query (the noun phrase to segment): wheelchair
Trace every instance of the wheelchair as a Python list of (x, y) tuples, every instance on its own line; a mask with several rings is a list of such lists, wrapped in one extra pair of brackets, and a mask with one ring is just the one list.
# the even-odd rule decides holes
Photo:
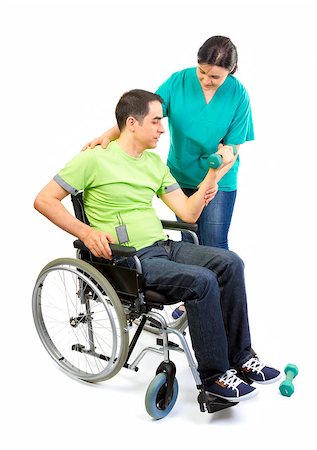
[[(76, 258), (60, 258), (50, 262), (41, 270), (34, 287), (32, 299), (32, 309), (35, 326), (40, 339), (48, 353), (66, 374), (74, 378), (93, 383), (101, 382), (112, 378), (123, 368), (138, 372), (141, 360), (149, 351), (162, 355), (162, 361), (157, 368), (155, 375), (147, 389), (145, 397), (146, 412), (154, 419), (160, 419), (166, 416), (174, 407), (178, 394), (178, 385), (175, 365), (170, 358), (170, 352), (175, 351), (184, 353), (198, 390), (198, 401), (201, 412), (213, 413), (238, 404), (217, 397), (205, 392), (202, 385), (196, 364), (186, 339), (187, 318), (185, 312), (178, 320), (172, 320), (169, 310), (176, 307), (177, 300), (167, 298), (158, 292), (147, 289), (143, 280), (141, 264), (133, 247), (111, 244), (113, 261), (94, 257), (81, 240), (75, 240), (73, 244), (76, 250)], [(165, 229), (189, 232), (197, 244), (197, 225), (170, 221), (161, 221)], [(135, 347), (143, 330), (150, 332), (156, 341), (155, 346), (143, 348), (139, 354), (134, 357)], [(82, 193), (72, 196), (73, 207), (77, 218), (88, 223), (83, 207)], [(117, 259), (133, 258), (135, 269), (116, 264)], [(171, 334), (178, 338), (179, 345), (169, 340)]]

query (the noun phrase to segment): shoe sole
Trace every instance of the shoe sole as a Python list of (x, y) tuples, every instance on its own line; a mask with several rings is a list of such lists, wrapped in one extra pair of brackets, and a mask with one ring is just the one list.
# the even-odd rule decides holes
[(270, 384), (274, 383), (278, 381), (282, 378), (282, 374), (280, 373), (277, 377), (267, 380), (263, 381), (259, 381), (251, 378), (246, 374), (249, 380), (255, 383), (262, 384)]
[(208, 393), (213, 396), (221, 398), (230, 402), (238, 402), (251, 399), (252, 398), (258, 394), (258, 392), (255, 388), (253, 391), (240, 397), (228, 397), (208, 391), (205, 392)]

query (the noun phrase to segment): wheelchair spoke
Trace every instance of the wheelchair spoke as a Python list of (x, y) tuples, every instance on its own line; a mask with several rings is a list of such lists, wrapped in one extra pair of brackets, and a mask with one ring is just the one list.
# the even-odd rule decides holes
[(71, 375), (89, 381), (100, 381), (111, 377), (120, 369), (125, 361), (128, 347), (128, 338), (126, 328), (126, 320), (121, 303), (106, 279), (97, 271), (87, 263), (79, 260), (65, 259), (50, 263), (40, 274), (33, 294), (33, 314), (37, 330), (43, 343), (50, 354), (59, 365)]

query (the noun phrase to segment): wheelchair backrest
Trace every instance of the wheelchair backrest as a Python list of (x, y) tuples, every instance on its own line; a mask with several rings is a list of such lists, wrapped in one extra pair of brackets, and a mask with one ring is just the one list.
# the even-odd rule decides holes
[(83, 192), (79, 192), (75, 197), (75, 195), (71, 195), (71, 199), (73, 206), (76, 218), (89, 226), (89, 222), (84, 210), (83, 201)]
[[(94, 257), (88, 249), (84, 250), (81, 249), (80, 241), (74, 241), (74, 247), (79, 249), (80, 258), (87, 261), (104, 275), (113, 286), (120, 298), (128, 300), (138, 297), (139, 293), (143, 290), (143, 277), (135, 269), (119, 266), (105, 259)], [(71, 194), (71, 198), (76, 218), (88, 225), (90, 224), (84, 210), (83, 197), (83, 193), (80, 192), (76, 196)]]

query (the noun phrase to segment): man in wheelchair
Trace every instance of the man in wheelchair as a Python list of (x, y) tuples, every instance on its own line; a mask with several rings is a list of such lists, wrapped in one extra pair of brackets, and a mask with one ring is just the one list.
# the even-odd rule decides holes
[[(119, 138), (109, 144), (106, 151), (98, 147), (77, 154), (38, 194), (34, 203), (36, 209), (59, 227), (81, 240), (94, 256), (111, 259), (112, 255), (109, 243), (117, 243), (135, 247), (142, 267), (146, 287), (185, 304), (188, 320), (189, 330), (202, 384), (207, 396), (212, 395), (231, 402), (237, 402), (251, 397), (257, 392), (251, 382), (268, 383), (278, 380), (280, 372), (259, 361), (252, 350), (249, 327), (243, 263), (237, 254), (231, 251), (168, 239), (151, 203), (155, 194), (184, 222), (195, 223), (207, 203), (213, 199), (217, 191), (217, 182), (235, 162), (231, 146), (220, 146), (218, 151), (222, 157), (223, 163), (217, 170), (206, 168), (206, 178), (200, 182), (198, 191), (189, 198), (185, 195), (159, 156), (148, 149), (154, 149), (164, 129), (162, 123), (162, 100), (158, 95), (142, 90), (133, 90), (123, 94), (116, 107), (116, 118), (121, 133)], [(75, 195), (84, 191), (84, 209), (90, 225), (85, 224), (76, 218), (63, 206), (62, 201), (69, 194)]]

